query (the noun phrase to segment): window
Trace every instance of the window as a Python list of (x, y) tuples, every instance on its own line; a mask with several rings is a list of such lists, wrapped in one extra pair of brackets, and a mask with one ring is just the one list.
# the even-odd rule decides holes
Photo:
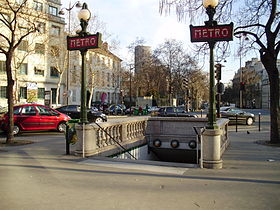
[(113, 72), (112, 79), (112, 87), (115, 87), (115, 74)]
[(34, 73), (35, 75), (39, 75), (44, 76), (44, 70), (36, 68), (35, 66), (34, 68)]
[(0, 98), (7, 98), (7, 86), (0, 86)]
[(111, 86), (110, 85), (110, 73), (107, 73), (107, 87)]
[(54, 57), (59, 57), (59, 48), (56, 46), (51, 46), (51, 50), (50, 54)]
[(37, 22), (37, 29), (39, 33), (45, 33), (46, 29), (46, 24), (41, 22)]
[(18, 45), (18, 50), (25, 51), (29, 50), (28, 49), (28, 41), (26, 40), (22, 40), (19, 46)]
[(72, 101), (75, 102), (77, 101), (77, 97), (76, 90), (72, 90), (72, 94), (73, 92), (72, 97)]
[(20, 87), (20, 98), (23, 99), (27, 99), (27, 87)]
[(22, 111), (22, 107), (14, 107), (14, 115), (20, 115), (21, 109)]
[(45, 88), (38, 88), (38, 98), (40, 99), (44, 99), (45, 97)]
[(102, 72), (102, 79), (103, 77), (102, 81), (102, 85), (104, 88), (105, 84), (105, 80), (104, 82), (105, 74), (106, 73)]
[(34, 10), (39, 11), (41, 11), (42, 13), (43, 9), (43, 4), (40, 2), (35, 1), (34, 0), (33, 5)]
[(6, 66), (5, 61), (0, 61), (0, 74), (2, 74), (6, 72)]
[(28, 115), (35, 116), (36, 114), (36, 110), (34, 106), (25, 106), (23, 107), (22, 108), (22, 113), (21, 111), (22, 115)]
[(40, 54), (44, 54), (45, 52), (45, 45), (44, 44), (36, 43), (35, 46), (35, 53)]
[(58, 113), (54, 111), (47, 107), (40, 106), (36, 106), (38, 110), (39, 115), (44, 116), (60, 115)]
[(58, 8), (51, 6), (49, 6), (49, 14), (56, 16), (58, 16)]
[(28, 73), (28, 67), (27, 63), (24, 63), (20, 64), (19, 70), (21, 71), (19, 73), (22, 75), (27, 75)]
[(55, 36), (59, 36), (60, 34), (60, 27), (53, 25), (52, 24), (50, 34)]
[[(57, 88), (51, 88), (52, 102), (53, 104), (56, 103)], [(60, 98), (58, 102), (59, 104), (60, 102)]]
[(59, 77), (59, 72), (56, 67), (52, 67), (54, 66), (50, 67), (50, 76), (53, 77)]

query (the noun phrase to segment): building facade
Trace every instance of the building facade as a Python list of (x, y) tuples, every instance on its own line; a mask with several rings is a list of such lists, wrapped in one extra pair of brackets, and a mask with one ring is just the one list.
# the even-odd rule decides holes
[[(107, 42), (103, 43), (101, 48), (97, 49), (92, 49), (88, 50), (87, 55), (86, 61), (87, 77), (87, 95), (88, 105), (90, 106), (94, 103), (108, 103), (106, 104), (116, 103), (117, 104), (122, 102), (121, 89), (121, 59), (109, 51)], [(70, 90), (69, 103), (74, 104), (80, 104), (80, 83), (81, 65), (81, 61), (80, 56), (78, 51), (71, 54), (70, 71)]]
[[(243, 92), (243, 103), (246, 107), (251, 108), (255, 108), (270, 109), (270, 88), (268, 74), (260, 60), (256, 58), (252, 58), (252, 59), (246, 62), (244, 67), (238, 70), (233, 79), (233, 86), (239, 89), (240, 87), (240, 81), (244, 82), (245, 88)], [(278, 71), (280, 67), (280, 60), (277, 61)], [(236, 104), (240, 104), (238, 100)]]
[[(28, 24), (36, 21), (37, 32), (31, 34), (24, 38), (19, 47), (16, 49), (12, 64), (13, 78), (15, 82), (14, 89), (14, 96), (15, 104), (26, 103), (36, 103), (48, 105), (54, 107), (66, 104), (80, 104), (81, 98), (81, 57), (79, 51), (70, 51), (69, 66), (68, 68), (68, 52), (66, 48), (66, 44), (65, 19), (59, 16), (59, 12), (61, 9), (61, 0), (27, 0), (24, 9), (31, 11), (23, 18), (27, 19), (33, 17), (32, 21), (21, 21), (22, 25), (18, 30), (19, 35), (22, 30), (28, 30)], [(99, 101), (110, 103), (120, 103), (121, 97), (121, 89), (120, 85), (121, 81), (121, 59), (108, 50), (108, 44), (104, 43), (102, 49), (92, 49), (88, 50), (86, 61), (87, 79), (87, 98), (90, 102)], [(0, 106), (7, 106), (7, 79), (5, 65), (5, 55), (0, 53)], [(12, 13), (9, 8), (5, 6), (5, 0), (0, 0), (0, 11), (7, 17), (12, 18)], [(0, 21), (0, 26), (1, 32), (9, 36), (9, 28)], [(24, 1), (18, 0), (8, 0), (17, 8)]]
[[(37, 32), (31, 34), (24, 38), (16, 50), (13, 59), (12, 64), (13, 78), (15, 82), (14, 87), (14, 94), (15, 104), (21, 103), (34, 102), (42, 104), (49, 103), (60, 103), (62, 99), (59, 97), (57, 102), (56, 100), (58, 84), (61, 79), (61, 73), (51, 60), (53, 55), (49, 54), (52, 48), (57, 48), (65, 39), (64, 28), (65, 24), (64, 19), (58, 16), (61, 4), (60, 0), (52, 1), (54, 0), (28, 0), (23, 6), (23, 11), (29, 11), (28, 13), (20, 14), (18, 18), (19, 25), (17, 29), (15, 38), (17, 39), (28, 30), (32, 22), (36, 24)], [(7, 106), (7, 93), (6, 89), (7, 85), (7, 79), (5, 65), (5, 58), (4, 54), (0, 54), (0, 106)], [(8, 4), (1, 0), (0, 7), (1, 11), (7, 18), (10, 21), (13, 17), (12, 11), (4, 5)], [(3, 22), (0, 26), (1, 32), (2, 33), (8, 36), (12, 36), (8, 27)], [(17, 0), (10, 0), (11, 5), (15, 8), (21, 5), (23, 1)], [(57, 60), (61, 60), (59, 55), (55, 55)], [(48, 94), (46, 101), (45, 95), (46, 91)]]
[(136, 74), (140, 72), (141, 72), (142, 69), (146, 67), (144, 66), (151, 61), (151, 55), (152, 57), (151, 48), (150, 46), (145, 46), (139, 45), (135, 47), (135, 72)]

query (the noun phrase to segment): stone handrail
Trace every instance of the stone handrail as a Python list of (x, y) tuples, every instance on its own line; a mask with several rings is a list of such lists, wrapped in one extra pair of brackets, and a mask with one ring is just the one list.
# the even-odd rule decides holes
[[(181, 135), (181, 137), (188, 136), (195, 137), (193, 126), (201, 127), (205, 127), (207, 123), (207, 118), (190, 118), (192, 119), (176, 118), (140, 117), (138, 118), (127, 118), (124, 120), (97, 124), (93, 123), (84, 125), (76, 124), (75, 127), (77, 132), (78, 140), (75, 152), (78, 155), (84, 154), (86, 156), (104, 156), (102, 157), (111, 156), (123, 152), (126, 150), (143, 145), (147, 143), (147, 136), (151, 137), (160, 135), (164, 138), (174, 135), (174, 130), (177, 137)], [(203, 159), (205, 167), (214, 168), (220, 168), (222, 162), (221, 157), (229, 144), (228, 133), (228, 119), (218, 119), (217, 124), (218, 128), (214, 130), (210, 130), (206, 129), (202, 134), (203, 144)], [(165, 126), (161, 125), (165, 122)]]
[(83, 146), (84, 144), (84, 152), (85, 156), (91, 156), (95, 155), (102, 156), (109, 156), (114, 154), (123, 152), (124, 148), (127, 149), (141, 145), (146, 143), (144, 136), (146, 128), (148, 116), (134, 119), (128, 118), (124, 121), (113, 122), (109, 122), (97, 124), (93, 123), (85, 125), (85, 136), (86, 142), (83, 144), (82, 142), (83, 126), (78, 124), (75, 127), (77, 131), (78, 139), (81, 139), (77, 142), (75, 154), (83, 154)]

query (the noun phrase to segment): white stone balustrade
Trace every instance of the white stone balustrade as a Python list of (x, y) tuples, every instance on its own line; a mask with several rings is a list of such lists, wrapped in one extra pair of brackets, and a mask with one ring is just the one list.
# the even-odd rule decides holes
[[(120, 153), (131, 148), (146, 144), (148, 139), (152, 137), (158, 138), (159, 136), (166, 138), (174, 136), (183, 138), (190, 137), (195, 138), (195, 135), (193, 127), (205, 127), (207, 123), (207, 118), (187, 118), (189, 119), (178, 118), (150, 117), (135, 118), (127, 118), (124, 120), (117, 122), (112, 122), (100, 123), (98, 127), (95, 123), (87, 124), (84, 127), (78, 123), (75, 127), (77, 132), (78, 140), (75, 151), (76, 155), (93, 156), (109, 156)], [(221, 157), (229, 144), (228, 133), (228, 119), (218, 119), (217, 121), (218, 129), (214, 130), (205, 130), (202, 135), (204, 147), (202, 152), (203, 154), (204, 167), (211, 168), (222, 168), (222, 161)]]
[[(146, 128), (147, 122), (148, 117), (135, 118), (137, 119), (128, 118), (124, 121), (100, 123), (99, 126), (94, 123), (88, 124), (85, 125), (84, 133), (84, 139), (83, 137), (83, 126), (78, 124), (75, 126), (77, 133), (78, 137), (78, 141), (76, 145), (75, 153), (80, 155), (84, 152), (84, 156), (91, 156), (95, 155), (102, 156), (109, 156), (118, 153), (123, 152), (124, 149), (121, 146), (127, 149), (137, 146), (142, 145), (146, 143), (144, 136)], [(85, 140), (83, 144), (83, 139)]]

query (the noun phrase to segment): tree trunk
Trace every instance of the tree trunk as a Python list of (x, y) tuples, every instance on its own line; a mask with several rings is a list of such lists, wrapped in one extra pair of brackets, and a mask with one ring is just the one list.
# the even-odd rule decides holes
[(88, 103), (88, 107), (91, 108), (93, 95), (94, 89), (94, 85), (91, 85), (90, 91), (90, 95)]
[(261, 54), (261, 60), (267, 72), (269, 77), (270, 87), (270, 110), (271, 122), (270, 141), (271, 143), (275, 143), (279, 144), (280, 142), (280, 134), (279, 136), (280, 128), (280, 117), (279, 96), (279, 90), (280, 92), (279, 85), (279, 71), (278, 71), (276, 59), (273, 58), (267, 54)]
[(14, 136), (13, 132), (14, 126), (14, 114), (13, 110), (14, 104), (13, 95), (13, 91), (14, 81), (12, 75), (12, 69), (11, 65), (12, 61), (12, 52), (9, 52), (6, 56), (6, 63), (7, 81), (7, 87), (8, 105), (8, 117), (9, 115), (8, 124), (8, 129), (7, 134), (6, 143), (10, 143), (14, 141)]

